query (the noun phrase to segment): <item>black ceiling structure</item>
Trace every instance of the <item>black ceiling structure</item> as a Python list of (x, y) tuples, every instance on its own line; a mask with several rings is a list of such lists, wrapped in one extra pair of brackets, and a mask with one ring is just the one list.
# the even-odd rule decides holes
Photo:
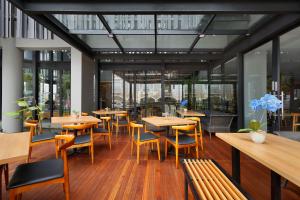
[(276, 33), (280, 33), (288, 30), (300, 23), (300, 0), (288, 0), (284, 1), (278, 0), (269, 1), (247, 0), (176, 1), (166, 0), (159, 1), (155, 0), (125, 1), (82, 0), (8, 0), (13, 4), (61, 38), (90, 57), (98, 59), (102, 63), (154, 63), (158, 62), (167, 63), (178, 63), (196, 62), (209, 64), (223, 62), (233, 57), (239, 52), (246, 51), (261, 43)]

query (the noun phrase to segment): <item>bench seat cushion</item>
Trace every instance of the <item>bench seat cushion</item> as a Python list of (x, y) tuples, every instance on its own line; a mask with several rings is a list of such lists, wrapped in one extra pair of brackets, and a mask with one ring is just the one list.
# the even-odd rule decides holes
[[(149, 132), (144, 132), (146, 133), (141, 133), (140, 136), (140, 141), (145, 141), (152, 140), (160, 138), (159, 137)], [(134, 136), (134, 140), (137, 141), (137, 139), (138, 135), (136, 133)]]
[[(179, 135), (178, 137), (178, 141), (179, 145), (184, 145), (191, 144), (195, 143), (195, 139), (192, 137), (190, 137), (186, 135)], [(176, 143), (176, 136), (167, 136), (167, 139), (171, 141), (172, 143)]]
[(52, 132), (48, 133), (43, 133), (38, 135), (34, 135), (32, 138), (32, 142), (38, 142), (48, 140), (54, 139), (54, 138), (56, 134), (55, 132)]
[(90, 135), (80, 135), (76, 137), (74, 143), (75, 145), (80, 144), (88, 143), (92, 140), (90, 140)]

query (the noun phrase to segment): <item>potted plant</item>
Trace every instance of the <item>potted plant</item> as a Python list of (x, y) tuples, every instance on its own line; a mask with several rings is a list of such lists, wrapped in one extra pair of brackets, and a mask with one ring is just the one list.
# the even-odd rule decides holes
[(182, 100), (180, 104), (181, 110), (182, 108), (184, 112), (188, 112), (187, 111), (188, 100)]
[(264, 96), (259, 99), (254, 99), (250, 101), (250, 107), (253, 112), (252, 114), (254, 118), (249, 121), (249, 127), (244, 129), (241, 129), (237, 132), (250, 132), (250, 136), (253, 142), (258, 143), (264, 143), (264, 142), (266, 138), (266, 131), (262, 130), (262, 126), (263, 127), (265, 123), (262, 123), (263, 120), (266, 113), (270, 113), (271, 114), (275, 113), (278, 109), (282, 108), (282, 103), (276, 96), (269, 94), (265, 94)]
[[(34, 98), (32, 97), (25, 97), (18, 99), (16, 102), (19, 108), (19, 110), (7, 113), (8, 116), (16, 118), (25, 119), (23, 120), (30, 123), (34, 123), (38, 124), (39, 129), (38, 132), (41, 133), (42, 129), (42, 123), (44, 116), (44, 104), (36, 105), (34, 101), (32, 101), (30, 100)], [(37, 116), (37, 118), (34, 117)]]

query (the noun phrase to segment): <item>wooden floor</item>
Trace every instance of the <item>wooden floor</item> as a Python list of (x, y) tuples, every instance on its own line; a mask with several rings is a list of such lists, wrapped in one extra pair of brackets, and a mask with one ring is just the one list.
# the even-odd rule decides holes
[[(172, 200), (183, 199), (183, 170), (175, 168), (175, 156), (170, 156), (163, 162), (159, 162), (157, 156), (156, 152), (148, 152), (146, 147), (141, 149), (141, 161), (139, 165), (136, 164), (136, 156), (130, 156), (130, 148), (129, 137), (124, 134), (117, 139), (114, 136), (113, 149), (109, 151), (108, 146), (99, 140), (95, 142), (95, 162), (92, 166), (89, 155), (84, 153), (69, 158), (70, 177), (71, 199), (75, 200), (104, 199), (147, 199)], [(241, 177), (242, 187), (255, 199), (270, 199), (270, 171), (258, 163), (242, 154), (241, 159)], [(205, 157), (214, 159), (231, 174), (231, 148), (216, 137), (209, 141), (209, 137), (205, 137)], [(27, 192), (23, 194), (23, 200), (54, 200), (64, 199), (64, 193), (61, 185), (52, 185)], [(53, 145), (50, 144), (34, 148), (32, 161), (42, 160), (55, 157)], [(282, 189), (282, 199), (289, 200), (300, 199), (300, 189), (289, 182), (286, 187)], [(8, 192), (4, 192), (2, 199), (8, 199)], [(10, 166), (10, 173), (12, 173), (16, 164)], [(190, 200), (192, 198), (190, 193)]]

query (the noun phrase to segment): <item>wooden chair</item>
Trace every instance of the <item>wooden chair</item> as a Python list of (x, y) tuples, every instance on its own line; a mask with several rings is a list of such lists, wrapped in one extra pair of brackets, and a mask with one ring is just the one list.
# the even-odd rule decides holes
[[(49, 143), (53, 142), (54, 145), (55, 141), (55, 135), (56, 137), (57, 133), (49, 132), (51, 133), (42, 133), (38, 135), (36, 134), (37, 124), (35, 123), (24, 122), (24, 125), (25, 127), (30, 129), (30, 143), (29, 152), (27, 160), (28, 163), (31, 157), (32, 149), (32, 148), (37, 145), (40, 145), (45, 143)], [(56, 157), (58, 156), (57, 154)]]
[(83, 112), (82, 111), (81, 116), (88, 116), (89, 114), (85, 112)]
[[(89, 149), (89, 153), (91, 156), (92, 165), (94, 162), (94, 153), (93, 134), (93, 124), (70, 124), (68, 125), (63, 125), (62, 128), (66, 130), (65, 134), (70, 134), (68, 133), (73, 132), (75, 136), (74, 144), (71, 146), (67, 148), (69, 149), (80, 148), (84, 147), (88, 147)], [(90, 134), (86, 133), (86, 130), (90, 130)], [(56, 146), (58, 146), (57, 143)]]
[[(197, 134), (198, 135), (200, 142), (202, 152), (204, 150), (203, 141), (203, 134), (202, 130), (201, 121), (200, 117), (189, 117), (185, 118), (187, 119), (197, 122), (197, 129), (198, 127)], [(192, 133), (190, 132), (182, 132), (185, 133), (189, 136), (194, 137), (194, 134), (192, 129)]]
[(2, 174), (4, 173), (5, 182), (5, 186), (7, 189), (9, 176), (9, 171), (8, 164), (3, 164), (1, 165), (0, 166), (0, 199), (2, 196)]
[(115, 115), (116, 116), (116, 120), (112, 122), (112, 130), (113, 132), (115, 126), (116, 128), (116, 136), (118, 136), (119, 128), (122, 127), (127, 128), (128, 133), (130, 136), (130, 122), (128, 113), (120, 113)]
[[(139, 158), (140, 150), (140, 146), (144, 144), (149, 144), (156, 143), (157, 145), (158, 158), (160, 161), (160, 152), (159, 137), (150, 132), (147, 132), (141, 133), (141, 128), (144, 128), (142, 124), (138, 124), (134, 122), (130, 122), (131, 132), (132, 130), (131, 139), (131, 156), (133, 153), (133, 147), (134, 143), (136, 144), (137, 148), (137, 164), (139, 164)], [(135, 130), (137, 129), (137, 134), (135, 134)]]
[[(165, 158), (167, 158), (168, 148), (168, 143), (175, 147), (176, 161), (176, 168), (178, 168), (179, 159), (178, 157), (179, 155), (178, 154), (179, 148), (186, 148), (195, 147), (196, 151), (196, 155), (197, 159), (199, 157), (198, 146), (198, 139), (197, 134), (196, 125), (182, 125), (180, 126), (172, 126), (172, 129), (175, 130), (175, 136), (168, 136), (166, 137), (165, 148)], [(184, 134), (185, 135), (179, 135), (180, 130), (181, 131), (193, 131), (194, 133), (194, 138), (191, 137)]]
[(300, 113), (291, 113), (292, 119), (292, 131), (295, 132), (296, 131), (298, 126), (300, 126), (299, 117), (300, 117)]
[(111, 150), (111, 137), (112, 135), (110, 121), (111, 121), (111, 117), (100, 117), (100, 118), (103, 122), (104, 126), (102, 127), (98, 127), (98, 124), (97, 126), (96, 124), (97, 127), (94, 127), (93, 130), (94, 137), (98, 137), (103, 136), (105, 140), (106, 135), (108, 137), (108, 141), (110, 150)]
[(62, 183), (64, 189), (65, 195), (65, 199), (68, 200), (70, 199), (69, 178), (68, 166), (66, 149), (71, 146), (74, 142), (74, 135), (58, 135), (54, 137), (56, 141), (60, 140), (64, 141), (58, 150), (61, 154), (61, 159), (52, 159), (30, 163), (22, 164), (17, 167), (8, 185), (9, 195), (9, 199), (13, 200), (21, 198), (22, 193), (35, 188), (52, 184)]

